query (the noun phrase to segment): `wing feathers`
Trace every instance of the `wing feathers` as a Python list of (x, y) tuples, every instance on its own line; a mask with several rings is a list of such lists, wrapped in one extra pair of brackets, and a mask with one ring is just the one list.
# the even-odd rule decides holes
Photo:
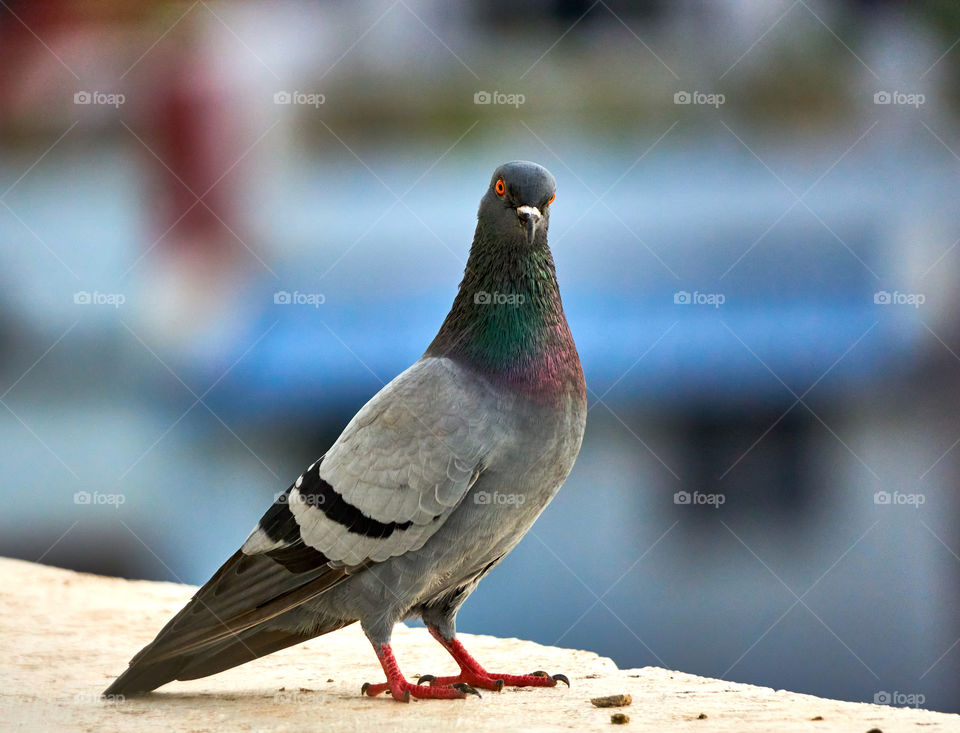
[(182, 611), (163, 628), (155, 640), (130, 661), (132, 665), (142, 661), (151, 663), (210, 646), (271, 619), (313, 598), (346, 579), (349, 571), (324, 564), (306, 573), (293, 573), (268, 556), (249, 556), (239, 551), (228, 560), (208, 583), (204, 585)]

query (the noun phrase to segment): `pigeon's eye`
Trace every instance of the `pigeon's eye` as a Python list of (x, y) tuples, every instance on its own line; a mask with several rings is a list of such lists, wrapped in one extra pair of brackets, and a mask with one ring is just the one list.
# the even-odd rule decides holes
[(553, 203), (556, 197), (556, 193), (554, 191), (554, 193), (551, 197), (547, 202), (547, 205), (549, 205)]
[(495, 185), (495, 190), (498, 195), (503, 196), (505, 192), (505, 185), (503, 179), (498, 179)]

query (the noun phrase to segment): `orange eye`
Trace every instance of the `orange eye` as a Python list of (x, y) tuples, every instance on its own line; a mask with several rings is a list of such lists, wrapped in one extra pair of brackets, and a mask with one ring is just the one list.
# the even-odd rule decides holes
[(556, 197), (556, 193), (554, 193), (551, 197), (547, 204), (548, 205), (553, 203)]
[(495, 185), (495, 190), (498, 195), (502, 196), (505, 192), (505, 185), (503, 179), (498, 179)]

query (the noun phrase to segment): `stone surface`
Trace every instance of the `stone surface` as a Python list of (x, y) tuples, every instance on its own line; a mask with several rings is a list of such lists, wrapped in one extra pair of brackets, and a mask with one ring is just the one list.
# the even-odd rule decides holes
[[(464, 729), (483, 731), (612, 730), (611, 714), (626, 713), (631, 721), (616, 730), (743, 731), (907, 731), (960, 731), (960, 715), (837, 701), (653, 668), (620, 670), (612, 661), (591, 652), (547, 647), (526, 641), (462, 634), (465, 645), (492, 671), (527, 672), (540, 668), (569, 675), (572, 688), (511, 689), (458, 701), (414, 701), (406, 706), (383, 696), (373, 699), (360, 696), (363, 681), (383, 681), (374, 653), (356, 625), (206, 679), (169, 684), (147, 697), (103, 702), (98, 695), (196, 590), (191, 586), (100, 577), (0, 557), (0, 730), (168, 731), (362, 731), (379, 729), (409, 731)], [(424, 630), (398, 627), (392, 644), (405, 674), (454, 674), (455, 664)], [(590, 698), (629, 693), (632, 705), (616, 709), (594, 707)]]

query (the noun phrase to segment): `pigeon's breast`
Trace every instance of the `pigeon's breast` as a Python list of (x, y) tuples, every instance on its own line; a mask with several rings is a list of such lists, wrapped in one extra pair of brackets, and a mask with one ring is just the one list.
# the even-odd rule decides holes
[(563, 410), (519, 401), (505, 420), (511, 424), (511, 436), (488, 461), (478, 478), (436, 537), (438, 546), (454, 548), (442, 585), (463, 583), (508, 552), (519, 542), (559, 490), (572, 468), (582, 441), (586, 413), (585, 404), (571, 393)]
[(514, 438), (502, 452), (496, 465), (491, 463), (484, 482), (478, 481), (473, 490), (482, 489), (482, 483), (493, 482), (523, 494), (523, 503), (543, 508), (555, 494), (571, 470), (580, 448), (585, 427), (586, 405), (574, 391), (559, 396), (556, 403), (546, 405), (530, 401), (518, 400), (513, 414)]

